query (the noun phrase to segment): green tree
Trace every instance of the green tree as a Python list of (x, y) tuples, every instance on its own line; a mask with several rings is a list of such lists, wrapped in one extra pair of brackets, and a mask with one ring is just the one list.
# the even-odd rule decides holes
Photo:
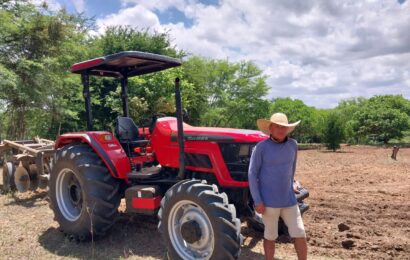
[(92, 44), (96, 46), (99, 53), (94, 53), (95, 56), (99, 55), (102, 56), (117, 53), (123, 51), (138, 51), (147, 52), (181, 58), (186, 55), (183, 51), (179, 51), (173, 46), (172, 46), (168, 32), (156, 32), (150, 33), (148, 29), (139, 30), (130, 26), (109, 26), (102, 35), (95, 37)]
[(357, 138), (366, 142), (372, 141), (379, 142), (388, 143), (389, 140), (395, 138), (399, 139), (403, 137), (403, 131), (405, 131), (409, 128), (410, 124), (409, 110), (410, 102), (399, 95), (386, 95), (382, 96), (375, 96), (365, 101), (355, 113), (354, 113), (351, 124)]
[[(82, 52), (80, 40), (85, 38), (85, 32), (86, 20), (79, 16), (69, 15), (63, 11), (53, 13), (48, 11), (46, 6), (36, 7), (28, 2), (29, 1), (6, 1), (0, 10), (0, 17), (2, 21), (0, 25), (0, 73), (5, 83), (0, 84), (0, 99), (5, 105), (4, 112), (8, 138), (26, 138), (38, 134), (55, 137), (56, 126), (70, 116), (70, 110), (66, 111), (66, 107), (62, 106), (65, 94), (72, 98), (72, 92), (77, 90), (79, 85), (72, 86), (67, 71), (67, 64), (76, 59), (77, 55)], [(66, 85), (70, 85), (71, 88), (65, 89)]]
[(390, 139), (395, 138), (399, 138), (403, 137), (403, 131), (408, 129), (410, 127), (409, 120), (409, 116), (405, 113), (399, 110), (386, 107), (383, 105), (377, 106), (373, 105), (368, 105), (355, 113), (354, 118), (353, 127), (356, 132), (358, 136), (363, 137), (367, 140), (379, 141), (387, 144)]
[(354, 130), (354, 126), (353, 128), (354, 122), (353, 115), (363, 107), (367, 101), (368, 100), (362, 97), (358, 97), (360, 98), (356, 98), (348, 99), (340, 101), (338, 105), (334, 110), (337, 111), (341, 119), (343, 126), (345, 134), (345, 139), (347, 143), (358, 143), (360, 138)]
[(183, 74), (182, 79), (191, 83), (194, 87), (194, 91), (190, 97), (190, 102), (195, 105), (189, 110), (190, 118), (190, 123), (194, 125), (198, 125), (202, 123), (201, 119), (207, 110), (208, 102), (208, 96), (211, 95), (210, 91), (207, 89), (208, 83), (211, 80), (209, 74), (210, 76), (208, 61), (201, 57), (196, 56), (192, 56), (187, 59), (182, 65), (183, 69)]
[(340, 148), (340, 144), (342, 141), (344, 137), (344, 130), (342, 118), (339, 113), (332, 111), (327, 117), (323, 135), (324, 137), (324, 142), (325, 142), (328, 149), (335, 151)]
[(224, 127), (231, 127), (252, 129), (256, 127), (255, 123), (258, 118), (265, 117), (270, 103), (264, 99), (268, 91), (268, 87), (265, 81), (266, 79), (262, 72), (256, 65), (251, 62), (244, 62), (232, 63), (226, 60), (212, 60), (194, 56), (187, 60), (184, 65), (184, 78), (193, 84), (195, 92), (191, 95), (197, 105), (193, 110), (194, 120), (202, 125)]

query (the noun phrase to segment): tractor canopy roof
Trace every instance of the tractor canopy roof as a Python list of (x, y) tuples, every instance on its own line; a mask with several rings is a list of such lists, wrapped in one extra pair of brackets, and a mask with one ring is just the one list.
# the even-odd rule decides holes
[(92, 75), (101, 76), (118, 77), (125, 76), (130, 77), (163, 70), (181, 65), (181, 61), (177, 59), (166, 56), (155, 54), (136, 51), (125, 51), (114, 54), (89, 60), (77, 63), (71, 66), (71, 72), (81, 74), (87, 72)]

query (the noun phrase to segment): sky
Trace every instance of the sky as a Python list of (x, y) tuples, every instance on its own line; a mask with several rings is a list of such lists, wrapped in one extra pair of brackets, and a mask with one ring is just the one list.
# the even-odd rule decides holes
[[(247, 60), (253, 61), (263, 71), (270, 89), (267, 98), (286, 97), (303, 100), (305, 104), (319, 108), (333, 108), (342, 100), (357, 97), (370, 97), (376, 95), (399, 94), (410, 100), (410, 4), (408, 0), (315, 0), (131, 0), (46, 0), (52, 8), (64, 7), (70, 12), (84, 13), (89, 17), (95, 17), (98, 33), (102, 33), (108, 25), (126, 25), (158, 32), (168, 31), (173, 45), (191, 54), (216, 59), (226, 59), (232, 62)], [(39, 3), (43, 0), (32, 0)]]

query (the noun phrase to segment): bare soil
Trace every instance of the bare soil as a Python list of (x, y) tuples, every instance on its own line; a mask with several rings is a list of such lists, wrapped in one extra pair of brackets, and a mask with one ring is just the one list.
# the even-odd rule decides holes
[[(410, 259), (410, 149), (400, 149), (396, 161), (390, 158), (392, 148), (381, 148), (357, 146), (344, 146), (341, 151), (335, 153), (322, 150), (305, 150), (299, 152), (297, 179), (310, 190), (310, 196), (306, 201), (310, 206), (310, 210), (303, 216), (308, 236), (309, 252), (309, 259)], [(111, 232), (105, 237), (90, 242), (82, 243), (71, 241), (58, 230), (58, 225), (53, 219), (53, 212), (49, 209), (45, 191), (23, 194), (0, 194), (0, 259), (165, 259), (165, 250), (160, 235), (156, 230), (157, 220), (153, 218), (121, 214)], [(263, 259), (262, 234), (251, 230), (243, 223), (242, 232), (245, 238), (240, 259)], [(277, 243), (277, 259), (296, 259), (292, 244), (288, 243)]]

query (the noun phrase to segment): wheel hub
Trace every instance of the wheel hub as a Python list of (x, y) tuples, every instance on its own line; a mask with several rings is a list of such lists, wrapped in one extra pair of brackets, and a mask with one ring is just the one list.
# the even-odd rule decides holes
[(74, 172), (70, 169), (66, 168), (59, 172), (56, 182), (56, 197), (57, 203), (61, 213), (66, 220), (71, 221), (75, 221), (80, 217), (82, 210), (83, 198), (82, 189), (78, 179)]
[(212, 225), (205, 211), (197, 204), (188, 200), (183, 200), (176, 203), (172, 208), (169, 214), (168, 228), (171, 241), (175, 249), (181, 257), (183, 259), (209, 259), (213, 252), (215, 243)]
[(201, 229), (199, 225), (196, 221), (192, 220), (182, 224), (181, 229), (181, 234), (184, 240), (189, 243), (192, 244), (200, 240), (202, 235)]
[(77, 207), (81, 205), (82, 198), (81, 193), (81, 189), (75, 184), (71, 184), (69, 188), (69, 197), (73, 205), (77, 206)]

